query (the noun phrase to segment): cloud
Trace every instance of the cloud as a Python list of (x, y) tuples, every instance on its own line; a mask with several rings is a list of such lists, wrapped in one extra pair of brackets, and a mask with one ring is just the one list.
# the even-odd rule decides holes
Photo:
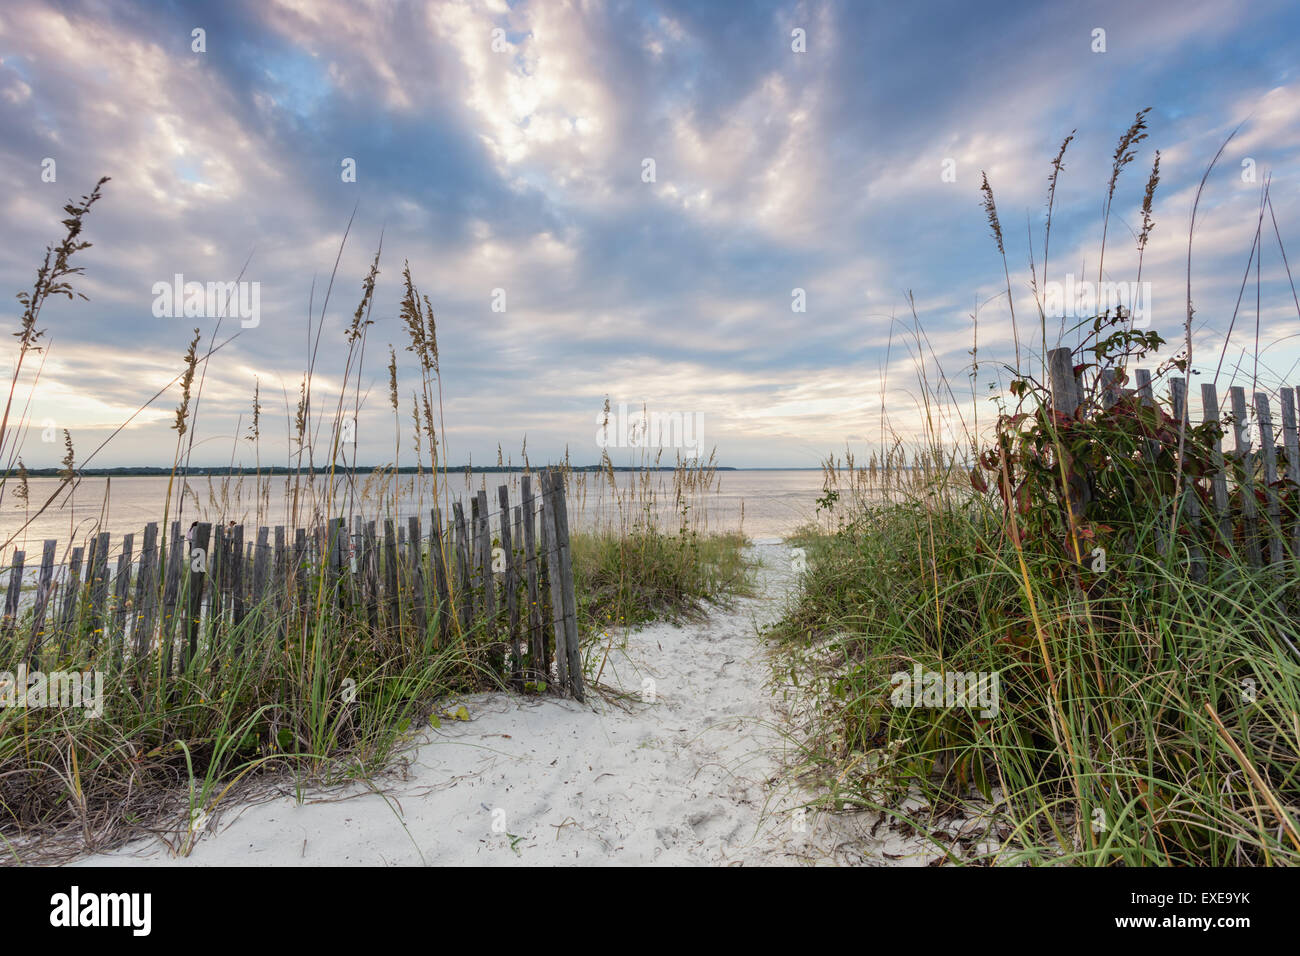
[[(1281, 3), (1099, 3), (1089, 7), (949, 4), (873, 9), (852, 2), (759, 3), (737, 8), (685, 2), (284, 2), (152, 7), (89, 0), (54, 5), (11, 3), (0, 16), (0, 162), (0, 273), (13, 291), (30, 286), (40, 249), (58, 235), (62, 204), (106, 173), (114, 178), (89, 219), (79, 287), (91, 302), (52, 300), (42, 318), (51, 346), (32, 409), (72, 430), (79, 449), (92, 447), (175, 374), (195, 323), (207, 343), (237, 334), (208, 368), (195, 460), (215, 465), (253, 452), (237, 438), (258, 380), (264, 403), (294, 404), (305, 365), (314, 360), (319, 401), (335, 403), (349, 359), (344, 335), (375, 249), (383, 248), (362, 373), (362, 459), (391, 459), (391, 411), (386, 405), (388, 343), (397, 347), (404, 402), (417, 373), (397, 315), (404, 262), (438, 314), (450, 459), (486, 461), (528, 439), (532, 459), (596, 457), (593, 422), (604, 397), (704, 415), (723, 464), (808, 465), (851, 435), (877, 440), (882, 407), (900, 432), (919, 427), (918, 361), (936, 383), (946, 373), (951, 417), (987, 416), (984, 385), (1014, 353), (1002, 266), (979, 205), (980, 172), (989, 173), (1002, 219), (1017, 326), (1026, 354), (1037, 355), (1042, 335), (1031, 289), (1030, 255), (1039, 281), (1096, 272), (1111, 151), (1136, 110), (1151, 105), (1149, 136), (1122, 175), (1107, 228), (1106, 277), (1132, 277), (1139, 204), (1155, 148), (1162, 156), (1153, 235), (1142, 260), (1167, 338), (1178, 339), (1185, 314), (1187, 231), (1194, 194), (1208, 162), (1230, 129), (1242, 125), (1202, 196), (1193, 251), (1199, 351), (1237, 353), (1255, 316), (1231, 325), (1269, 174), (1281, 237), (1291, 251), (1300, 201), (1280, 185), (1300, 173), (1300, 84), (1289, 61), (1297, 15)], [(152, 285), (179, 273), (197, 282), (235, 279), (260, 283), (263, 317), (257, 329), (151, 315)], [(1267, 374), (1284, 375), (1299, 355), (1296, 308), (1269, 217), (1261, 273), (1261, 338)], [(174, 445), (171, 392), (111, 442), (96, 464), (168, 463)], [(1047, 276), (1042, 261), (1048, 164), (1069, 131), (1076, 130), (1056, 198)], [(277, 407), (264, 456), (286, 454), (284, 409)], [(23, 452), (29, 466), (55, 463), (61, 451), (36, 442)], [(981, 370), (973, 398), (970, 377), (977, 311)], [(1107, 53), (1091, 52), (1092, 30), (1107, 30)], [(43, 158), (57, 160), (57, 181), (41, 181)], [(807, 53), (791, 49), (793, 29), (805, 30)], [(194, 28), (206, 30), (206, 52), (191, 49)], [(793, 289), (806, 295), (807, 312), (791, 311)], [(1242, 180), (1244, 158), (1255, 160), (1256, 182)], [(644, 159), (655, 160), (655, 181), (642, 181)]]

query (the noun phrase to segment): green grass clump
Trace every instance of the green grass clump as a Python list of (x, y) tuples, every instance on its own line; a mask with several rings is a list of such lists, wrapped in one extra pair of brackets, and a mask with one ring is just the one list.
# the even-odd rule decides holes
[(701, 612), (706, 602), (720, 602), (749, 591), (750, 564), (745, 555), (746, 540), (742, 534), (699, 534), (693, 531), (670, 533), (640, 528), (625, 534), (611, 529), (576, 533), (571, 539), (580, 631), (590, 635), (612, 626), (633, 626), (663, 619), (674, 620)]
[[(916, 501), (885, 504), (862, 512), (845, 531), (811, 542), (804, 590), (776, 631), (787, 643), (817, 645), (822, 651), (816, 677), (832, 704), (810, 739), (810, 750), (838, 799), (891, 807), (918, 789), (934, 811), (984, 812), (992, 802), (1002, 819), (997, 860), (1142, 865), (1230, 865), (1300, 863), (1294, 828), (1300, 802), (1300, 661), (1278, 633), (1273, 578), (1264, 571), (1223, 564), (1203, 582), (1194, 582), (1177, 562), (1168, 567), (1139, 554), (1120, 560), (1122, 578), (1103, 599), (1059, 583), (1056, 554), (1019, 553), (1002, 533), (997, 514), (975, 501), (943, 508)], [(927, 671), (999, 673), (1000, 699), (997, 715), (986, 719), (970, 708), (893, 707), (891, 677), (919, 665)]]

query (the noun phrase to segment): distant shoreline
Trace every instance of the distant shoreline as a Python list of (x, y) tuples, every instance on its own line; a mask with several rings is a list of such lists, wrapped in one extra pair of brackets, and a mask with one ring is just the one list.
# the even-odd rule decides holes
[[(295, 469), (282, 466), (246, 467), (194, 467), (176, 470), (177, 475), (186, 477), (281, 476), (309, 473), (307, 469)], [(133, 466), (129, 467), (77, 469), (76, 477), (166, 477), (173, 473), (171, 468), (156, 466)], [(525, 471), (521, 466), (461, 466), (441, 469), (438, 473), (445, 475), (463, 474), (467, 470), (476, 473), (512, 473)], [(822, 471), (817, 467), (755, 467), (715, 466), (715, 470), (723, 472), (752, 471)], [(643, 467), (614, 465), (614, 472), (672, 472), (677, 469), (672, 466)], [(393, 472), (392, 468), (376, 465), (352, 468), (336, 467), (334, 473), (370, 474), (378, 470)], [(60, 477), (62, 469), (50, 467), (27, 469), (28, 478)], [(414, 475), (429, 472), (416, 466), (402, 466), (396, 470), (399, 475)], [(598, 472), (606, 470), (605, 466), (598, 465), (570, 466), (573, 472)], [(316, 475), (328, 474), (330, 470), (327, 465), (313, 470)]]

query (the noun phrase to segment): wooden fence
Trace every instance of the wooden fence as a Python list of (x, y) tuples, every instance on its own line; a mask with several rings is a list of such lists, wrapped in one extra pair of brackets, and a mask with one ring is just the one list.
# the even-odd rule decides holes
[[(1265, 392), (1253, 392), (1259, 437), (1258, 447), (1252, 443), (1247, 395), (1243, 386), (1232, 386), (1228, 392), (1235, 448), (1225, 453), (1220, 440), (1214, 444), (1212, 473), (1199, 480), (1209, 480), (1208, 510), (1190, 486), (1193, 477), (1185, 474), (1178, 502), (1182, 519), (1204, 535), (1194, 535), (1188, 540), (1193, 576), (1204, 576), (1206, 556), (1199, 539), (1207, 536), (1225, 543), (1233, 541), (1237, 518), (1240, 522), (1240, 541), (1252, 566), (1279, 565), (1289, 557), (1300, 558), (1300, 522), (1289, 515), (1291, 528), (1287, 532), (1277, 483), (1283, 477), (1300, 487), (1300, 436), (1297, 429), (1297, 390), (1284, 386), (1278, 391), (1282, 445), (1278, 445), (1270, 396)], [(1072, 417), (1084, 400), (1083, 382), (1074, 374), (1072, 351), (1062, 347), (1048, 352), (1048, 368), (1053, 408)], [(1191, 427), (1186, 378), (1175, 376), (1169, 381), (1172, 419)], [(1202, 422), (1219, 422), (1223, 416), (1215, 384), (1205, 382), (1201, 387)], [(1112, 369), (1102, 373), (1098, 388), (1102, 408), (1111, 408), (1121, 395)], [(1134, 382), (1138, 396), (1148, 404), (1155, 404), (1150, 370), (1135, 369)], [(1070, 475), (1081, 487), (1071, 489), (1071, 498), (1087, 503), (1086, 476)], [(1229, 480), (1240, 494), (1239, 514), (1234, 517), (1230, 504)], [(1285, 455), (1285, 475), (1279, 474), (1278, 451)], [(1240, 469), (1230, 469), (1229, 461), (1237, 463)]]
[(252, 537), (242, 525), (199, 522), (183, 537), (179, 520), (171, 522), (167, 541), (160, 540), (157, 522), (147, 523), (137, 552), (135, 534), (126, 534), (118, 551), (112, 553), (108, 533), (93, 532), (84, 544), (71, 547), (65, 566), (56, 568), (57, 539), (44, 540), (30, 601), (22, 598), (26, 551), (13, 551), (0, 626), (4, 657), (32, 664), (52, 655), (63, 661), (71, 645), (88, 641), (94, 657), (110, 664), (160, 654), (162, 672), (171, 676), (202, 657), (214, 668), (231, 649), (229, 635), (275, 627), (282, 642), (288, 620), (318, 611), (322, 600), (330, 602), (327, 613), (347, 607), (371, 627), (432, 636), (438, 648), (473, 635), (499, 645), (502, 671), (517, 688), (536, 681), (583, 700), (583, 685), (565, 488), (561, 473), (550, 468), (540, 474), (541, 493), (535, 496), (531, 476), (522, 476), (518, 503), (511, 505), (508, 485), (499, 486), (495, 503), (483, 489), (471, 499), (469, 516), (457, 500), (449, 518), (433, 508), (426, 528), (417, 514), (404, 524), (338, 517), (312, 528), (258, 527)]

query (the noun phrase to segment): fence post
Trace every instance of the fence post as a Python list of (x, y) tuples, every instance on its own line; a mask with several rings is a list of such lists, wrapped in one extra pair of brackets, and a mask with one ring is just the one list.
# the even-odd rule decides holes
[[(246, 614), (243, 563), (244, 549), (243, 544), (244, 528), (242, 524), (235, 527), (229, 536), (230, 566), (229, 578), (231, 590), (232, 625), (237, 628), (243, 621)], [(239, 645), (243, 644), (242, 633), (239, 638)]]
[(134, 533), (124, 534), (121, 554), (119, 556), (114, 583), (115, 606), (113, 610), (113, 643), (124, 662), (126, 655), (126, 634), (127, 612), (130, 595)]
[(83, 547), (73, 547), (68, 564), (68, 572), (64, 586), (65, 590), (62, 608), (58, 624), (58, 630), (60, 634), (60, 655), (66, 654), (71, 637), (80, 594), (80, 572), (83, 555)]
[[(1074, 373), (1072, 351), (1067, 348), (1058, 348), (1048, 351), (1048, 367), (1050, 379), (1051, 408), (1069, 419), (1074, 420), (1081, 403), (1079, 383)], [(1056, 448), (1063, 468), (1070, 522), (1071, 541), (1076, 550), (1074, 558), (1082, 558), (1076, 535), (1077, 525), (1081, 520), (1089, 499), (1088, 477), (1078, 470), (1062, 444), (1058, 442)], [(1055, 434), (1056, 427), (1054, 418), (1050, 426)]]
[(91, 613), (90, 622), (92, 647), (98, 648), (100, 637), (106, 630), (104, 611), (108, 589), (108, 554), (110, 537), (107, 532), (100, 532), (92, 538), (91, 558), (88, 563), (87, 572), (89, 576)]
[(497, 613), (496, 588), (492, 562), (491, 529), (486, 490), (480, 488), (475, 498), (477, 548), (475, 553), (477, 557), (483, 589), (485, 614), (490, 627), (495, 629)]
[(184, 645), (185, 655), (181, 663), (182, 672), (187, 672), (197, 658), (198, 637), (207, 572), (208, 554), (212, 528), (210, 523), (203, 522), (196, 526), (188, 557), (188, 601), (189, 605), (186, 620), (186, 641)]
[(1120, 396), (1120, 390), (1118, 385), (1116, 372), (1114, 368), (1107, 367), (1102, 369), (1100, 373), (1101, 407), (1107, 411), (1116, 404)]
[[(1186, 511), (1192, 536), (1188, 543), (1188, 550), (1192, 581), (1204, 581), (1206, 571), (1203, 553), (1197, 538), (1201, 530), (1201, 504), (1194, 483), (1194, 477), (1184, 473), (1184, 480), (1180, 499), (1175, 505)], [(1171, 396), (1175, 418), (1179, 423), (1180, 432), (1185, 433), (1190, 425), (1190, 412), (1187, 399), (1187, 383), (1183, 377), (1172, 377), (1171, 382)]]
[(268, 595), (267, 583), (268, 579), (268, 566), (270, 562), (270, 546), (269, 542), (270, 530), (268, 526), (258, 526), (253, 555), (251, 601), (256, 611), (257, 630), (261, 630), (266, 620), (266, 606)]
[(24, 659), (30, 665), (35, 652), (42, 642), (41, 637), (43, 626), (51, 596), (55, 555), (57, 547), (57, 539), (46, 539), (43, 543), (43, 551), (33, 614), (32, 626)]
[(1258, 510), (1254, 490), (1254, 458), (1252, 454), (1244, 389), (1240, 386), (1231, 386), (1229, 392), (1232, 409), (1234, 434), (1236, 445), (1235, 454), (1240, 460), (1243, 471), (1243, 480), (1240, 487), (1245, 539), (1248, 558), (1252, 566), (1258, 567), (1263, 563), (1259, 545), (1257, 516)]
[[(1228, 502), (1227, 480), (1225, 471), (1221, 437), (1216, 437), (1213, 446), (1213, 462), (1212, 489), (1216, 524), (1222, 541), (1226, 544), (1231, 544), (1232, 528)], [(1217, 422), (1220, 416), (1217, 392), (1214, 383), (1203, 383), (1201, 387), (1204, 423)]]
[(427, 630), (426, 603), (426, 583), (427, 577), (422, 552), (422, 539), (421, 520), (419, 515), (408, 516), (407, 533), (408, 562), (410, 566), (410, 579), (412, 619), (420, 644), (424, 642)]
[(534, 498), (529, 475), (524, 475), (521, 481), (521, 508), (524, 520), (523, 535), (528, 602), (528, 626), (530, 638), (533, 678), (536, 682), (549, 680), (549, 662), (547, 656), (547, 641), (542, 619), (539, 589), (537, 551), (535, 536)]
[(217, 651), (220, 643), (220, 633), (223, 628), (226, 608), (226, 598), (229, 592), (228, 581), (229, 552), (227, 526), (216, 520), (212, 525), (208, 570), (210, 577), (206, 634), (210, 660), (213, 666), (217, 666), (219, 655)]
[(557, 472), (555, 481), (557, 492), (556, 523), (558, 528), (560, 565), (563, 576), (563, 592), (566, 603), (565, 615), (567, 636), (566, 646), (570, 659), (570, 674), (573, 696), (582, 702), (585, 695), (581, 655), (576, 614), (576, 601), (565, 486), (561, 474)]
[[(512, 573), (515, 584), (515, 608), (513, 614), (512, 633), (516, 633), (520, 648), (521, 656), (530, 653), (530, 639), (525, 633), (524, 617), (526, 612), (526, 591), (523, 596), (525, 607), (519, 607), (519, 591), (523, 589), (525, 580), (524, 573), (522, 506), (516, 504), (513, 508), (513, 522), (512, 539), (514, 550), (511, 556)], [(526, 676), (520, 656), (519, 676), (521, 689)]]
[(137, 657), (144, 656), (148, 651), (158, 596), (158, 522), (148, 522), (145, 527), (136, 587), (136, 604), (132, 636)]
[(553, 477), (549, 469), (541, 473), (543, 512), (541, 527), (542, 548), (545, 558), (551, 608), (552, 627), (554, 638), (554, 657), (557, 673), (557, 682), (562, 692), (567, 692), (570, 686), (569, 657), (566, 650), (567, 634), (563, 619), (564, 607), (558, 562), (558, 551), (553, 516), (555, 511)]
[(16, 629), (17, 616), (25, 558), (25, 550), (15, 550), (12, 555), (8, 584), (4, 608), (3, 632), (6, 637)]
[(440, 508), (434, 508), (431, 513), (432, 526), (431, 530), (430, 547), (435, 585), (439, 603), (439, 646), (446, 646), (450, 634), (451, 624), (451, 616), (455, 611), (451, 583), (448, 574), (445, 545), (447, 539)]
[(307, 603), (307, 592), (309, 545), (306, 529), (301, 527), (295, 529), (292, 562), (290, 573), (292, 593), (299, 613), (306, 613)]
[(1266, 393), (1256, 391), (1254, 395), (1259, 423), (1262, 459), (1264, 468), (1264, 487), (1266, 498), (1268, 524), (1267, 535), (1270, 564), (1277, 566), (1283, 559), (1283, 543), (1279, 500), (1274, 483), (1276, 479), (1276, 446), (1272, 426), (1270, 404)]
[[(1287, 477), (1292, 485), (1291, 493), (1293, 503), (1300, 485), (1300, 441), (1298, 435), (1294, 389), (1284, 386), (1280, 391), (1280, 399), (1284, 441), (1287, 460)], [(1292, 556), (1300, 557), (1300, 521), (1292, 514), (1292, 531), (1290, 549)]]
[(398, 587), (399, 578), (397, 564), (397, 541), (394, 521), (390, 518), (384, 518), (384, 539), (382, 553), (384, 563), (383, 578), (385, 588), (388, 592), (387, 600), (390, 624), (400, 624), (400, 610), (401, 606)]
[(274, 527), (274, 554), (271, 597), (277, 624), (277, 646), (283, 647), (287, 632), (287, 618), (291, 605), (287, 598), (292, 578), (290, 571), (286, 529), (282, 524)]
[(457, 609), (463, 636), (467, 635), (473, 617), (476, 602), (471, 574), (469, 542), (463, 508), (460, 502), (453, 502), (453, 511), (455, 526), (455, 544), (457, 571), (460, 588), (460, 598)]
[(180, 588), (180, 574), (183, 544), (179, 521), (172, 521), (170, 532), (171, 538), (165, 574), (162, 615), (160, 623), (160, 646), (163, 662), (163, 674), (167, 676), (171, 675), (174, 650), (175, 620), (176, 607)]
[[(569, 691), (576, 700), (584, 701), (581, 650), (578, 639), (572, 566), (564, 482), (558, 469), (548, 469), (551, 494), (551, 517), (554, 533), (553, 542), (555, 557), (552, 580), (553, 593), (558, 592), (560, 607), (557, 613), (558, 626), (563, 630)], [(557, 659), (560, 652), (557, 645)]]
[(499, 486), (498, 497), (500, 508), (500, 534), (501, 544), (506, 560), (504, 576), (504, 586), (509, 638), (513, 659), (511, 669), (511, 679), (517, 685), (521, 684), (522, 676), (522, 652), (519, 637), (519, 621), (516, 590), (515, 563), (510, 523), (509, 487), (503, 484)]

